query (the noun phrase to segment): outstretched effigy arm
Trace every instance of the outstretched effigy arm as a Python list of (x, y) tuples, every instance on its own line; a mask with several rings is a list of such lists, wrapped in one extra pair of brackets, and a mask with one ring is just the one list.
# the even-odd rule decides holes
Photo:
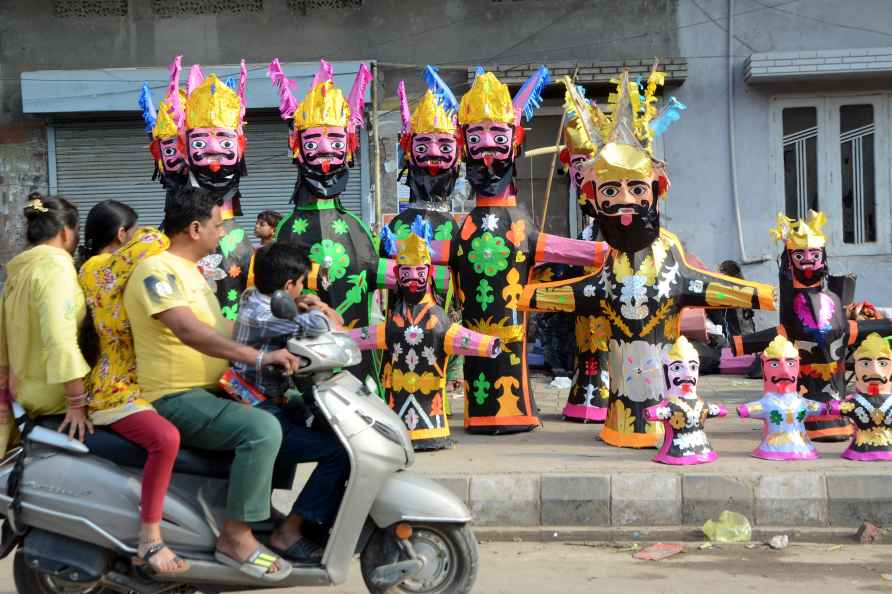
[(812, 417), (827, 415), (831, 409), (828, 405), (828, 403), (823, 403), (803, 398), (803, 405), (805, 408), (805, 417)]
[(707, 418), (724, 417), (727, 415), (727, 408), (722, 404), (707, 404)]
[(832, 417), (852, 417), (857, 404), (850, 399), (853, 397), (849, 396), (842, 401), (834, 400), (829, 401), (828, 404), (826, 415)]
[(449, 355), (472, 356), (494, 358), (501, 352), (501, 338), (484, 334), (470, 330), (456, 323), (452, 323), (446, 333), (444, 339), (444, 350)]
[(518, 304), (518, 311), (538, 311), (542, 312), (553, 311), (569, 312), (581, 315), (602, 315), (609, 286), (605, 284), (610, 281), (600, 279), (600, 274), (591, 274), (561, 281), (539, 283), (531, 283), (525, 286)]
[(772, 285), (743, 280), (698, 268), (687, 261), (684, 250), (677, 238), (669, 232), (663, 232), (663, 238), (669, 242), (676, 253), (682, 285), (678, 305), (697, 307), (758, 309), (772, 311), (776, 309), (775, 289)]
[(645, 418), (651, 422), (657, 422), (664, 421), (670, 418), (671, 412), (667, 400), (663, 400), (657, 405), (645, 408)]
[(589, 267), (599, 270), (609, 254), (610, 248), (606, 242), (599, 242), (573, 239), (545, 233), (538, 233), (536, 237), (534, 262), (538, 264), (547, 263), (553, 263)]
[(731, 337), (731, 344), (735, 356), (758, 353), (764, 350), (774, 338), (780, 334), (784, 334), (782, 327), (769, 328), (752, 334), (744, 335), (738, 335)]
[(347, 332), (348, 336), (355, 342), (360, 350), (384, 350), (387, 348), (386, 337), (386, 324), (381, 323), (373, 325), (354, 329)]
[(738, 405), (737, 410), (738, 416), (745, 418), (765, 419), (767, 417), (767, 413), (761, 400)]
[[(397, 260), (386, 258), (379, 258), (358, 275), (364, 275), (367, 290), (384, 289), (397, 289)], [(436, 291), (445, 293), (451, 281), (451, 273), (448, 266), (434, 264), (432, 281)], [(306, 288), (316, 292), (325, 287), (325, 270), (314, 262), (307, 273)]]

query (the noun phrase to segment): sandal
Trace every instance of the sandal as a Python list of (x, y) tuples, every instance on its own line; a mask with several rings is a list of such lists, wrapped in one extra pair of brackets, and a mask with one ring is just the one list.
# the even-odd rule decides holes
[[(216, 549), (213, 556), (219, 563), (238, 570), (251, 577), (267, 582), (278, 582), (289, 576), (292, 570), (292, 565), (260, 544), (251, 555), (245, 561), (239, 561)], [(270, 572), (270, 568), (277, 563), (280, 567), (278, 571)]]
[(313, 564), (320, 564), (324, 553), (324, 548), (311, 541), (305, 537), (301, 537), (285, 550), (275, 547), (271, 547), (271, 549), (292, 563)]
[(189, 571), (190, 567), (189, 563), (174, 553), (174, 558), (171, 560), (178, 565), (178, 568), (170, 571), (164, 571), (151, 563), (151, 559), (166, 548), (168, 548), (164, 542), (157, 542), (148, 548), (144, 554), (135, 556), (132, 562), (135, 566), (148, 569), (152, 573), (160, 575), (177, 575)]

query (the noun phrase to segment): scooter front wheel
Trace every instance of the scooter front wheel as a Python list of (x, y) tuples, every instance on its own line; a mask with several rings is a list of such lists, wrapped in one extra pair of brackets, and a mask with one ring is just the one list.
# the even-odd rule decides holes
[(113, 594), (113, 591), (95, 583), (77, 583), (59, 580), (28, 566), (25, 560), (25, 555), (21, 550), (17, 550), (14, 555), (13, 566), (13, 577), (16, 589), (19, 594)]
[[(479, 566), (479, 551), (477, 541), (468, 525), (444, 524), (412, 524), (412, 535), (408, 541), (410, 547), (403, 546), (391, 529), (377, 529), (362, 553), (360, 559), (363, 578), (367, 587), (372, 594), (467, 594), (471, 592)], [(380, 572), (376, 575), (376, 569), (413, 559), (407, 548), (410, 548), (416, 559), (421, 561), (421, 567), (396, 585), (381, 585)]]

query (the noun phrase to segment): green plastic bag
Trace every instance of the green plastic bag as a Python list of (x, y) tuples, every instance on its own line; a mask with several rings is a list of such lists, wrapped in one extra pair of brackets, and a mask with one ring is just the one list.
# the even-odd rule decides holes
[(702, 531), (710, 541), (730, 543), (731, 542), (746, 542), (751, 540), (752, 529), (747, 517), (741, 514), (725, 510), (720, 515), (718, 521), (710, 520), (706, 521), (702, 527)]

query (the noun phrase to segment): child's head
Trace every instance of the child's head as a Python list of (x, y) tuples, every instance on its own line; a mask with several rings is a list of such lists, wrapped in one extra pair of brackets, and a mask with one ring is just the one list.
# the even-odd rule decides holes
[(267, 241), (272, 239), (279, 223), (283, 217), (281, 213), (271, 210), (265, 210), (258, 214), (254, 230), (255, 236), (263, 241)]
[(258, 249), (255, 256), (254, 267), (254, 281), (257, 289), (261, 294), (270, 295), (277, 290), (284, 290), (294, 297), (299, 296), (303, 290), (305, 277), (310, 266), (310, 262), (302, 249), (290, 243), (276, 242)]

